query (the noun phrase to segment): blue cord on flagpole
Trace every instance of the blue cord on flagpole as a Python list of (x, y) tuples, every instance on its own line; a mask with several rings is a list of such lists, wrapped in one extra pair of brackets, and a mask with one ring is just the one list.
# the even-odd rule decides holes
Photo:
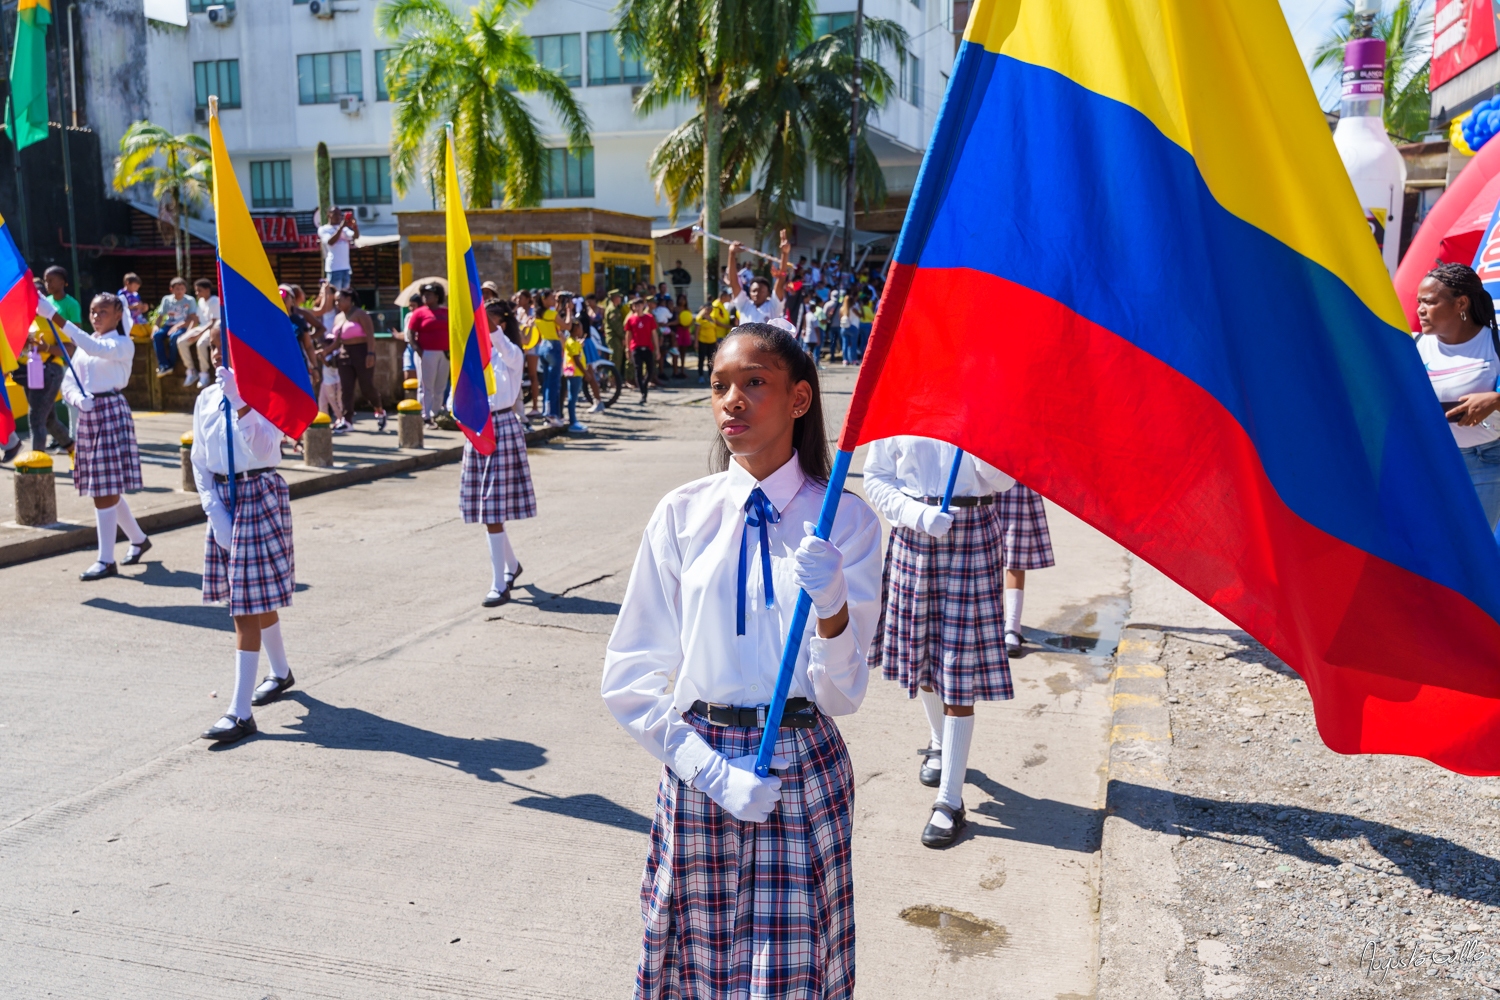
[[(805, 590), (799, 590), (779, 669), (775, 690), (767, 711), (762, 740), (757, 755), (755, 770), (760, 777), (768, 776), (790, 687), (812, 604), (811, 598)], [(830, 536), (852, 457), (852, 451), (839, 450), (836, 454), (815, 533), (816, 537), (826, 540)]]
[(965, 453), (962, 449), (957, 449), (947, 481), (940, 510), (944, 514), (949, 511), (958, 476)]

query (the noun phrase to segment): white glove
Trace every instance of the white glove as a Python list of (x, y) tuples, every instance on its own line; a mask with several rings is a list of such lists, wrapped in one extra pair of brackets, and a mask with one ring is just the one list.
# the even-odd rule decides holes
[(95, 399), (89, 396), (85, 396), (80, 398), (77, 404), (77, 408), (82, 412), (90, 412), (94, 409), (95, 403)]
[(809, 594), (819, 618), (826, 619), (835, 616), (847, 603), (848, 589), (842, 568), (842, 554), (831, 542), (815, 537), (816, 524), (804, 521), (804, 535), (794, 555), (794, 576), (798, 585)]
[(237, 411), (245, 405), (237, 387), (236, 375), (231, 368), (219, 367), (216, 372), (218, 384), (233, 410)]
[(938, 507), (923, 504), (923, 509), (917, 517), (917, 528), (935, 538), (942, 538), (948, 533), (955, 519), (951, 513), (944, 512)]
[(54, 304), (45, 296), (39, 296), (37, 308), (37, 315), (45, 319), (50, 320), (56, 316), (57, 310)]
[(226, 554), (230, 552), (230, 544), (232, 536), (232, 521), (227, 509), (222, 506), (216, 506), (207, 512), (207, 514), (214, 540)]
[[(763, 822), (779, 802), (781, 779), (773, 774), (761, 779), (754, 771), (756, 756), (752, 754), (731, 759), (715, 753), (698, 772), (692, 782), (693, 787), (703, 792), (737, 819), (748, 822)], [(787, 762), (781, 758), (772, 758), (772, 768), (786, 768)]]

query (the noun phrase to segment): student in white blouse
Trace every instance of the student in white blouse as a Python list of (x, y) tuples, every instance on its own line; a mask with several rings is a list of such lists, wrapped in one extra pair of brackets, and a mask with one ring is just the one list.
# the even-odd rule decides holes
[[(242, 400), (233, 370), (217, 367), (217, 381), (201, 391), (195, 403), (191, 457), (196, 486), (208, 521), (205, 539), (203, 603), (227, 602), (236, 633), (236, 682), (229, 711), (205, 732), (201, 738), (222, 743), (234, 742), (258, 732), (250, 707), (275, 700), (295, 683), (282, 640), (278, 610), (291, 604), (295, 581), (289, 489), (276, 469), (281, 460), (282, 431)], [(271, 673), (257, 687), (255, 680), (261, 646), (265, 645)], [(219, 365), (219, 343), (212, 348), (212, 363)], [(226, 423), (225, 399), (232, 416)], [(233, 468), (228, 459), (232, 441)]]
[(787, 263), (790, 247), (786, 230), (781, 230), (781, 251), (779, 268), (773, 268), (774, 288), (763, 277), (750, 278), (747, 288), (742, 275), (736, 268), (736, 258), (743, 245), (738, 242), (731, 243), (728, 249), (729, 256), (727, 270), (733, 305), (737, 311), (739, 323), (764, 323), (784, 315), (785, 307)]
[[(829, 541), (812, 535), (825, 492), (829, 464), (816, 369), (791, 333), (760, 324), (738, 327), (720, 344), (711, 378), (718, 473), (668, 492), (650, 518), (606, 654), (601, 693), (611, 713), (663, 766), (643, 886), (645, 937), (635, 996), (849, 998), (855, 981), (851, 849), (853, 781), (848, 755), (832, 717), (855, 712), (867, 693), (866, 658), (880, 604), (880, 525), (870, 508), (854, 495), (843, 496)], [(814, 611), (795, 668), (771, 776), (759, 778), (752, 769), (799, 587), (810, 593)], [(736, 935), (754, 926), (754, 943)]]

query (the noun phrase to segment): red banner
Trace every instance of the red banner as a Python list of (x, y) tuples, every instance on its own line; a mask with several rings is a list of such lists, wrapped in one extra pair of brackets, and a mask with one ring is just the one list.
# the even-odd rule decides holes
[(1430, 88), (1439, 87), (1497, 50), (1496, 14), (1494, 10), (1494, 0), (1438, 0), (1434, 17), (1433, 50), (1429, 83)]

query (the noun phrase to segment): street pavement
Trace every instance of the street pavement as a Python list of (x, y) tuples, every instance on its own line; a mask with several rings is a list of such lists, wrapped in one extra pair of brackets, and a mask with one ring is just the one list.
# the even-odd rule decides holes
[[(640, 940), (639, 885), (660, 767), (610, 719), (598, 695), (602, 655), (645, 522), (664, 491), (704, 474), (712, 431), (706, 390), (690, 385), (610, 409), (588, 435), (531, 449), (540, 517), (508, 526), (525, 571), (511, 606), (481, 609), (490, 574), (481, 528), (463, 525), (457, 513), (458, 466), (446, 465), (294, 501), (299, 587), (282, 626), (298, 683), (288, 699), (257, 710), (259, 737), (217, 750), (193, 738), (225, 710), (234, 670), (228, 613), (200, 605), (202, 527), (159, 533), (146, 564), (91, 586), (76, 581), (87, 552), (0, 568), (0, 685), (0, 996), (195, 998), (408, 997), (591, 998), (628, 996)], [(1101, 825), (1110, 716), (1110, 654), (1128, 610), (1130, 567), (1125, 552), (1080, 522), (1051, 509), (1058, 568), (1030, 573), (1026, 615), (1036, 651), (1014, 664), (1016, 700), (979, 706), (965, 798), (974, 826), (952, 850), (934, 853), (917, 842), (933, 795), (915, 777), (926, 732), (921, 708), (878, 678), (860, 714), (841, 721), (857, 774), (855, 858), (859, 997), (1093, 997), (1095, 989)], [(826, 373), (830, 426), (837, 427), (854, 382), (851, 370)]]

